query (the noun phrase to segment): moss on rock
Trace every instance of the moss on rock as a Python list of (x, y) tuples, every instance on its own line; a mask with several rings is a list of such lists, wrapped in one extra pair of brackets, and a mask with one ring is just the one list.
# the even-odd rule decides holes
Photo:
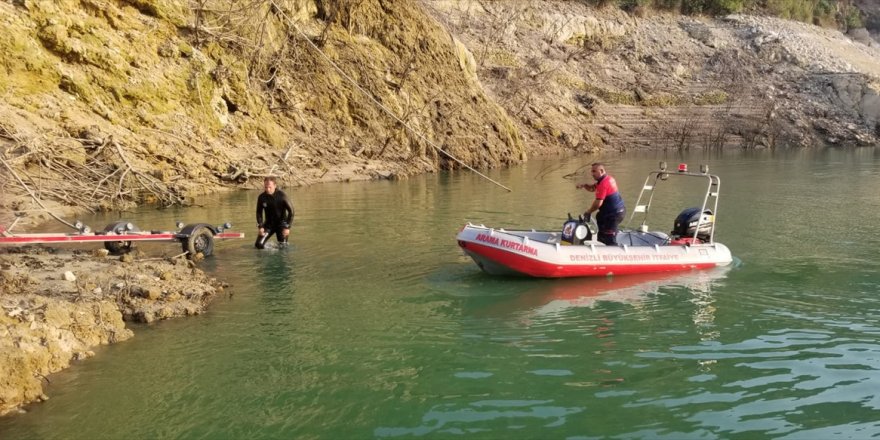
[(727, 92), (718, 89), (705, 92), (695, 97), (694, 102), (697, 105), (720, 105), (726, 103), (730, 98)]
[[(441, 158), (423, 139), (405, 129), (398, 119), (437, 145), (452, 149), (469, 165), (496, 166), (524, 161), (527, 153), (518, 130), (502, 108), (488, 98), (476, 74), (474, 56), (410, 0), (367, 0), (357, 3), (303, 0), (285, 1), (277, 11), (264, 2), (242, 9), (218, 0), (208, 0), (201, 24), (213, 32), (197, 32), (189, 3), (181, 0), (29, 0), (26, 7), (0, 1), (0, 43), (1, 59), (0, 92), (6, 95), (0, 111), (18, 111), (41, 128), (38, 132), (65, 135), (67, 126), (98, 127), (102, 140), (113, 136), (126, 156), (142, 171), (170, 184), (174, 191), (197, 193), (217, 188), (233, 165), (255, 169), (265, 165), (254, 159), (295, 144), (298, 153), (290, 155), (286, 170), (297, 170), (297, 184), (323, 180), (328, 170), (343, 166), (355, 156), (368, 157), (377, 163), (371, 168), (350, 168), (368, 179), (380, 165), (399, 177), (425, 171), (427, 166), (459, 166)], [(138, 148), (146, 141), (174, 146), (173, 153), (159, 148)], [(148, 195), (127, 187), (132, 198), (148, 199)], [(319, 54), (300, 33), (319, 46)], [(108, 208), (107, 201), (98, 201), (95, 207)], [(120, 161), (118, 154), (109, 154), (108, 160)], [(391, 114), (375, 105), (376, 98)], [(203, 158), (207, 153), (213, 158), (209, 165)], [(341, 75), (325, 56), (346, 74)], [(81, 161), (78, 152), (72, 163)]]

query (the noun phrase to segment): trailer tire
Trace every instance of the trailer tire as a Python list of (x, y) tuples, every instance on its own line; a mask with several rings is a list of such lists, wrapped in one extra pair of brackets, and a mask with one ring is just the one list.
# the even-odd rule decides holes
[(183, 242), (183, 251), (189, 254), (190, 258), (199, 253), (206, 257), (212, 254), (214, 245), (213, 232), (207, 227), (202, 226), (195, 228), (192, 232)]
[(132, 241), (108, 241), (104, 242), (105, 249), (107, 249), (111, 255), (122, 255), (131, 252), (134, 247)]
[[(134, 247), (133, 241), (104, 241), (104, 247), (113, 255), (122, 255), (131, 252)], [(117, 233), (119, 228), (124, 228), (128, 222), (124, 221), (119, 221), (107, 225), (104, 229), (105, 232), (112, 232)], [(130, 231), (135, 232), (140, 231), (137, 227), (132, 225)]]

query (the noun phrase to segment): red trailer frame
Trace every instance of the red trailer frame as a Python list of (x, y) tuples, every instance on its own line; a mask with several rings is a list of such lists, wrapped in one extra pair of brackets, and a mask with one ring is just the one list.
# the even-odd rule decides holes
[(244, 238), (244, 233), (232, 232), (226, 232), (232, 225), (228, 223), (221, 226), (215, 226), (204, 223), (198, 223), (186, 225), (178, 224), (178, 231), (161, 231), (157, 230), (141, 231), (130, 222), (120, 221), (106, 225), (103, 231), (94, 232), (79, 222), (76, 225), (80, 231), (73, 233), (27, 233), (19, 234), (8, 231), (4, 226), (0, 224), (0, 245), (11, 244), (33, 244), (91, 242), (103, 242), (106, 249), (114, 254), (126, 253), (131, 250), (133, 242), (144, 241), (175, 241), (182, 244), (182, 250), (192, 255), (200, 253), (207, 257), (213, 253), (213, 240), (218, 239), (227, 239)]

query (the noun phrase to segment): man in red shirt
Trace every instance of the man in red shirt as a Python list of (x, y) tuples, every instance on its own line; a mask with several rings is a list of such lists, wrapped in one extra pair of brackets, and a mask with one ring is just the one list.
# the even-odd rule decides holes
[(598, 211), (596, 218), (598, 229), (597, 239), (607, 245), (616, 245), (616, 236), (619, 225), (625, 217), (626, 209), (615, 180), (612, 176), (608, 175), (602, 163), (593, 163), (591, 167), (591, 175), (596, 180), (596, 184), (577, 184), (578, 189), (582, 188), (596, 193), (595, 199), (592, 204), (583, 214), (587, 222), (593, 212)]

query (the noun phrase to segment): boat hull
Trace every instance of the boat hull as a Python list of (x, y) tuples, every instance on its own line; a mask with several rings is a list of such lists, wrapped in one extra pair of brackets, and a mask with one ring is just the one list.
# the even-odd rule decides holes
[(511, 231), (468, 224), (457, 235), (458, 244), (466, 254), (471, 257), (482, 270), (492, 275), (515, 275), (546, 278), (561, 278), (618, 275), (704, 269), (728, 265), (733, 261), (729, 248), (719, 243), (682, 245), (661, 244), (657, 243), (640, 246), (608, 246), (594, 241), (581, 245), (569, 245), (559, 242), (557, 233), (548, 231)]

